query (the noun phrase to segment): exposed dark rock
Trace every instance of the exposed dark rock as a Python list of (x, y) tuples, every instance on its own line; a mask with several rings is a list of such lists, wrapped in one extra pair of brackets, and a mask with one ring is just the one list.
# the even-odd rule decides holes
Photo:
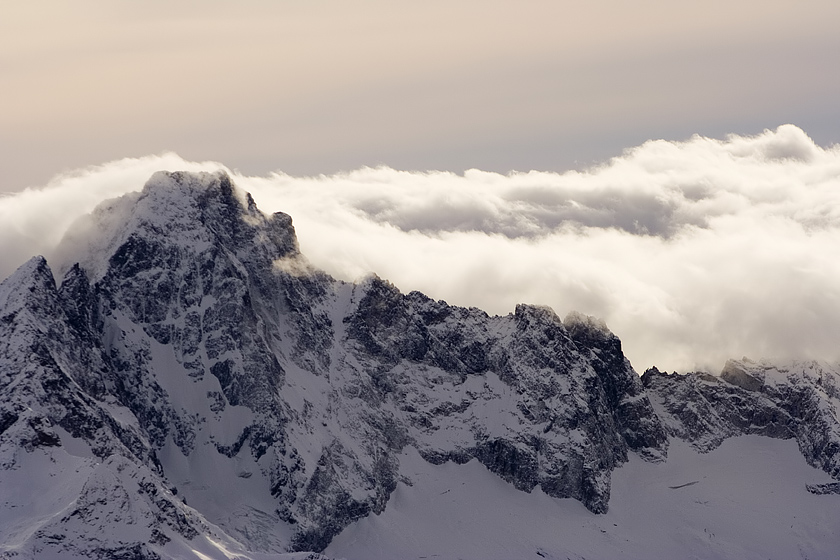
[(840, 482), (831, 482), (833, 483), (813, 484), (806, 484), (806, 488), (810, 493), (818, 495), (836, 494), (840, 494)]
[(795, 438), (804, 457), (811, 465), (820, 468), (835, 478), (840, 478), (840, 437), (836, 419), (827, 405), (840, 378), (838, 371), (828, 370), (816, 362), (795, 363), (782, 367), (742, 360), (728, 362), (724, 369), (727, 379), (697, 373), (667, 375), (653, 368), (644, 373), (642, 381), (664, 424), (672, 435), (688, 441), (699, 450), (708, 451), (715, 448), (727, 437), (750, 434), (786, 439)]
[(737, 365), (735, 361), (729, 360), (724, 366), (720, 376), (721, 379), (749, 391), (757, 391), (763, 386), (763, 379), (757, 376), (751, 375)]
[(492, 472), (514, 485), (517, 489), (529, 492), (538, 484), (538, 469), (536, 455), (530, 449), (519, 447), (509, 441), (500, 438), (484, 442), (472, 450), (472, 454)]

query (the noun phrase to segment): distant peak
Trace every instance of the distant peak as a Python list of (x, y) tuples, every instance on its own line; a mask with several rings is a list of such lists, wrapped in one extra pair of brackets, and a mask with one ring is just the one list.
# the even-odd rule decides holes
[(604, 320), (594, 316), (590, 316), (576, 311), (571, 311), (563, 320), (564, 325), (568, 330), (572, 330), (575, 328), (585, 328), (589, 330), (599, 331), (605, 334), (612, 334), (605, 321)]
[(61, 259), (58, 269), (62, 272), (69, 270), (74, 263), (79, 262), (93, 283), (101, 279), (110, 265), (112, 257), (133, 247), (155, 248), (156, 253), (163, 247), (178, 247), (191, 251), (218, 244), (235, 253), (240, 249), (249, 250), (254, 244), (275, 258), (287, 257), (300, 253), (290, 216), (280, 213), (269, 216), (261, 212), (250, 195), (235, 185), (226, 171), (203, 172), (159, 171), (151, 176), (140, 192), (130, 193), (102, 203), (89, 215), (78, 220), (67, 233), (57, 252)]
[(55, 283), (52, 272), (46, 260), (43, 256), (38, 255), (31, 258), (0, 284), (3, 287), (19, 286), (27, 284), (38, 284), (36, 285), (50, 284), (55, 288)]
[(21, 266), (11, 275), (0, 284), (0, 313), (4, 314), (11, 313), (20, 308), (26, 306), (31, 297), (29, 293), (37, 298), (46, 293), (55, 293), (56, 285), (52, 272), (44, 256), (35, 256)]
[(165, 185), (170, 182), (179, 185), (186, 185), (203, 187), (208, 188), (215, 185), (223, 186), (228, 189), (232, 188), (232, 183), (230, 177), (226, 171), (220, 170), (210, 172), (204, 171), (195, 172), (185, 171), (173, 171), (161, 170), (154, 173), (146, 183), (146, 188), (153, 188), (157, 185), (161, 184)]
[(146, 183), (141, 193), (142, 197), (152, 196), (176, 203), (181, 199), (192, 199), (200, 204), (215, 199), (227, 205), (235, 204), (243, 210), (253, 210), (256, 206), (248, 194), (235, 187), (229, 175), (223, 169), (213, 172), (161, 171), (155, 172)]
[(523, 304), (516, 304), (514, 315), (520, 319), (530, 318), (551, 323), (562, 324), (559, 318), (551, 307), (543, 305)]

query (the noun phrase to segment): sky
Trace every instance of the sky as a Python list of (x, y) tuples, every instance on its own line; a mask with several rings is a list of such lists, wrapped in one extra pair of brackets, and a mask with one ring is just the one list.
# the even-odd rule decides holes
[(17, 2), (0, 0), (0, 151), (3, 169), (0, 190), (16, 191), (27, 186), (41, 186), (59, 172), (118, 159), (172, 151), (189, 160), (215, 160), (253, 176), (279, 171), (294, 175), (318, 175), (384, 165), (403, 170), (559, 171), (589, 168), (649, 139), (686, 140), (694, 134), (722, 138), (731, 133), (753, 134), (788, 123), (797, 124), (822, 146), (840, 141), (840, 74), (835, 68), (840, 55), (840, 5), (834, 0), (587, 1), (431, 0), (420, 2), (384, 1), (200, 0), (127, 2), (99, 0)]
[(561, 316), (573, 309), (603, 318), (620, 337), (636, 369), (719, 369), (726, 357), (840, 359), (840, 271), (831, 257), (837, 247), (840, 121), (840, 33), (840, 3), (832, 1), (583, 2), (439, 1), (286, 2), (282, 1), (16, 2), (0, 1), (0, 276), (5, 276), (34, 253), (50, 254), (72, 221), (104, 199), (138, 189), (156, 169), (228, 169), (265, 210), (292, 214), (304, 252), (316, 266), (348, 281), (373, 271), (407, 290), (504, 315), (518, 302), (551, 305)]

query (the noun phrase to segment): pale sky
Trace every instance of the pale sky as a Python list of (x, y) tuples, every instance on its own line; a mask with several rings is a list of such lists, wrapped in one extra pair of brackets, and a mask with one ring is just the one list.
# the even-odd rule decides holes
[(519, 302), (551, 305), (560, 316), (574, 310), (605, 319), (639, 372), (652, 365), (671, 370), (707, 369), (716, 373), (728, 357), (840, 360), (840, 106), (840, 1), (732, 1), (447, 2), (123, 1), (0, 2), (0, 194), (0, 279), (35, 254), (45, 254), (54, 266), (71, 257), (58, 244), (72, 223), (104, 199), (139, 189), (156, 170), (228, 170), (264, 210), (291, 213), (303, 251), (314, 265), (346, 281), (374, 272), (406, 291), (418, 289), (437, 299), (505, 315)]
[(730, 133), (753, 135), (789, 122), (800, 127), (821, 146), (840, 142), (840, 32), (840, 3), (835, 0), (586, 1), (282, 1), (16, 1), (0, 0), (0, 191), (43, 185), (57, 173), (117, 159), (173, 151), (190, 160), (216, 160), (250, 175), (278, 170), (293, 175), (314, 175), (381, 165), (404, 170), (558, 171), (585, 168), (650, 139), (684, 140), (696, 133), (721, 139)]

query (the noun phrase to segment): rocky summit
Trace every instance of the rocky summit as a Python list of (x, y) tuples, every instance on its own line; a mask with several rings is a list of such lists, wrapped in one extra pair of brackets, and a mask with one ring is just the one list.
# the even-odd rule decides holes
[[(561, 320), (550, 308), (522, 304), (506, 317), (446, 304), (416, 292), (406, 294), (376, 275), (354, 284), (336, 280), (311, 266), (300, 252), (290, 216), (264, 213), (222, 173), (156, 173), (141, 191), (104, 203), (68, 233), (60, 252), (70, 260), (53, 270), (42, 257), (33, 257), (0, 286), (0, 558), (316, 558), (351, 523), (386, 510), (397, 486), (414, 484), (400, 464), (410, 449), (432, 465), (476, 462), (517, 490), (576, 500), (595, 515), (610, 507), (611, 474), (632, 455), (652, 464), (666, 461), (670, 441), (684, 441), (706, 453), (733, 436), (752, 434), (795, 440), (807, 462), (840, 481), (839, 368), (812, 362), (785, 365), (731, 361), (721, 374), (666, 375), (654, 369), (639, 377), (623, 354), (620, 340), (599, 320), (573, 313)], [(833, 493), (836, 482), (809, 487), (814, 494)]]

